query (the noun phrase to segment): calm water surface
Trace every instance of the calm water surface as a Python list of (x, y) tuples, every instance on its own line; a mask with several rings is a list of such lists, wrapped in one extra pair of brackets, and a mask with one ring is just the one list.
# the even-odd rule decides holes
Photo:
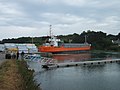
[[(86, 67), (80, 66), (75, 67), (61, 68), (51, 70), (43, 71), (41, 73), (41, 68), (39, 63), (36, 62), (32, 63), (33, 62), (29, 63), (30, 67), (35, 69), (36, 71), (35, 80), (36, 78), (37, 83), (41, 83), (41, 86), (42, 90), (120, 90), (120, 64), (118, 63), (107, 64), (103, 65), (85, 66)], [(91, 53), (87, 54), (83, 53), (85, 54), (73, 55), (57, 55), (52, 58), (59, 60), (57, 61), (58, 63), (65, 62), (63, 63), (67, 62), (76, 61), (74, 62), (81, 61), (94, 60), (113, 59), (120, 58), (120, 54), (114, 53)]]

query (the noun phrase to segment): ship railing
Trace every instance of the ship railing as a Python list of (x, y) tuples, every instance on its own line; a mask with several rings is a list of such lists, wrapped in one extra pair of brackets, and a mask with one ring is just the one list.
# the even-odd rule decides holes
[(55, 59), (43, 57), (42, 56), (41, 61), (42, 65), (55, 65), (56, 64)]
[(90, 46), (90, 44), (64, 44), (64, 47), (81, 47)]

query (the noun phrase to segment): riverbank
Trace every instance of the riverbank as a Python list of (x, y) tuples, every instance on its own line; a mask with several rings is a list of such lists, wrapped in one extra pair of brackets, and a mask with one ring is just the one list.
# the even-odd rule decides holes
[(34, 71), (28, 69), (27, 63), (24, 61), (12, 60), (9, 60), (5, 61), (5, 62), (1, 64), (0, 69), (0, 89), (3, 90), (40, 90), (39, 85), (37, 85), (34, 79), (33, 73)]

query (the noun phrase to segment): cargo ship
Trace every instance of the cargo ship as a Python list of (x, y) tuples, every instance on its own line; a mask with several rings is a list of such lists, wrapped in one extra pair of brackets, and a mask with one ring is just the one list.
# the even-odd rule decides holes
[(86, 36), (85, 39), (85, 43), (65, 43), (61, 42), (61, 40), (56, 38), (53, 34), (52, 36), (51, 29), (51, 24), (50, 26), (50, 37), (48, 41), (41, 46), (38, 47), (39, 52), (46, 52), (56, 54), (71, 54), (83, 52), (89, 51), (91, 48), (91, 44), (88, 44), (86, 40)]

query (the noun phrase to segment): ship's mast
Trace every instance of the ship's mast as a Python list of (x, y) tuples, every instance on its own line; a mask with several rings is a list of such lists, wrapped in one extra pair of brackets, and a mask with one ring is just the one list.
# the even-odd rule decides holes
[(50, 45), (54, 46), (54, 42), (53, 38), (54, 40), (52, 33), (52, 25), (50, 25), (50, 38), (49, 42), (50, 40)]
[(50, 37), (52, 37), (52, 27), (51, 29), (52, 25), (50, 25)]
[(50, 39), (49, 39), (51, 47), (52, 46), (58, 46), (58, 41), (61, 41), (57, 39), (56, 38), (53, 34), (52, 29), (52, 25), (50, 25)]

